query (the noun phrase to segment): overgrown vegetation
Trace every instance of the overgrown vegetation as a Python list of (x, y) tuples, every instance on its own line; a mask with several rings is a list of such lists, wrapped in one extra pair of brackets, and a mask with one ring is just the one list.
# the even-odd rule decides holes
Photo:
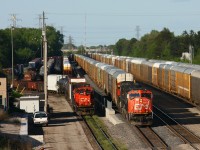
[[(112, 150), (113, 148), (111, 144), (109, 142), (105, 137), (101, 131), (100, 132), (99, 127), (108, 134), (107, 129), (103, 122), (97, 117), (99, 116), (93, 116), (92, 118), (89, 116), (85, 116), (85, 118), (87, 122), (92, 129), (92, 130), (94, 133), (98, 141), (101, 145), (103, 148), (104, 149), (108, 150)], [(127, 149), (124, 144), (123, 144), (118, 141), (116, 141), (109, 136), (110, 141), (112, 141), (117, 147), (119, 149), (123, 150)], [(95, 119), (95, 123), (94, 121)], [(98, 127), (97, 125), (98, 123)]]
[(126, 150), (127, 149), (125, 145), (118, 140), (111, 138), (111, 136), (109, 134), (107, 127), (104, 123), (104, 122), (101, 121), (98, 116), (94, 115), (93, 118), (95, 121), (96, 122), (97, 122), (99, 127), (101, 127), (103, 131), (104, 131), (109, 135), (109, 139), (121, 150)]

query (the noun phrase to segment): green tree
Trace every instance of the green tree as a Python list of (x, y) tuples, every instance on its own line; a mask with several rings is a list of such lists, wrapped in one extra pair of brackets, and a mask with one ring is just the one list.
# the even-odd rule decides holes
[[(29, 62), (31, 60), (37, 57), (41, 57), (42, 41), (42, 32), (40, 29), (32, 28), (14, 28), (14, 30), (12, 30), (13, 36), (13, 41), (14, 65), (21, 63), (25, 64)], [(0, 30), (0, 65), (4, 68), (11, 67), (12, 63), (12, 57), (11, 52), (12, 54), (11, 37), (11, 30), (12, 29), (8, 28), (6, 29)], [(48, 56), (58, 56), (62, 55), (61, 47), (63, 46), (63, 35), (53, 27), (48, 26), (47, 29), (48, 50)]]

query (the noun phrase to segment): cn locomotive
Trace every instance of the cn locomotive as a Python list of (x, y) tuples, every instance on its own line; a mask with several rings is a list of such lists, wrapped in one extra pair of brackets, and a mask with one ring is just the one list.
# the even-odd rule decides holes
[(110, 96), (113, 102), (117, 107), (120, 112), (121, 112), (124, 117), (132, 123), (138, 125), (151, 125), (152, 123), (153, 118), (152, 105), (152, 100), (153, 96), (151, 91), (143, 89), (143, 88), (136, 83), (134, 82), (133, 75), (111, 65), (106, 64), (84, 56), (80, 55), (75, 55), (75, 59), (78, 63), (85, 71), (92, 80), (103, 90)]
[(76, 113), (77, 111), (77, 114), (85, 115), (86, 114), (93, 114), (94, 112), (94, 95), (92, 87), (88, 84), (78, 84), (77, 86), (77, 83), (75, 88), (74, 86), (73, 93), (73, 106), (75, 110)]

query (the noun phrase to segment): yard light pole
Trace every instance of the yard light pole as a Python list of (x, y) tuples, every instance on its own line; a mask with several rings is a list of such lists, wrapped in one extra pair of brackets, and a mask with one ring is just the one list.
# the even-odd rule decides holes
[(13, 32), (14, 28), (15, 27), (11, 26), (11, 39), (12, 53), (12, 81), (11, 88), (13, 88), (14, 80), (14, 70), (13, 66), (14, 62), (13, 49)]

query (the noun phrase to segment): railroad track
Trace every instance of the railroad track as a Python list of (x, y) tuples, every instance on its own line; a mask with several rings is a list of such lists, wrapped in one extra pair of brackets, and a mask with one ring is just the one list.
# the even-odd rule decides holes
[(167, 127), (177, 136), (186, 144), (190, 144), (194, 149), (200, 149), (196, 147), (195, 144), (200, 144), (200, 138), (198, 137), (186, 128), (185, 127), (181, 125), (176, 121), (168, 115), (161, 110), (155, 106), (153, 106), (154, 113), (154, 117), (155, 116), (161, 120), (164, 124), (166, 124)]
[[(92, 116), (87, 116), (87, 120), (85, 119), (85, 116), (82, 116), (83, 120), (84, 120), (84, 122), (86, 123), (90, 131), (91, 131), (92, 134), (96, 140), (99, 146), (99, 148), (101, 148), (101, 149), (113, 149), (113, 150), (118, 150), (117, 146), (110, 139), (106, 132), (96, 122), (95, 119)], [(95, 132), (97, 132), (100, 131), (102, 136), (103, 135), (104, 139), (102, 139), (102, 137), (101, 137), (101, 142), (97, 136), (97, 134)], [(105, 140), (107, 141), (107, 144), (102, 145), (102, 141), (103, 141), (103, 143), (105, 143)], [(90, 123), (92, 122), (92, 124), (90, 124), (87, 122), (87, 120), (90, 120)], [(95, 127), (95, 131), (94, 131), (94, 127)], [(91, 126), (93, 126), (93, 128)], [(107, 146), (105, 147), (105, 145)], [(97, 130), (99, 130), (97, 131)]]
[[(99, 142), (97, 140), (94, 133), (91, 129), (90, 127), (85, 120), (83, 116), (79, 115), (77, 115), (76, 112), (73, 113), (76, 114), (76, 115), (77, 119), (78, 120), (79, 120), (82, 127), (85, 133), (88, 138), (89, 141), (94, 149), (101, 150), (103, 150), (103, 148)], [(73, 106), (70, 100), (68, 98), (67, 100), (71, 108), (72, 110), (73, 108)]]
[(137, 131), (141, 135), (140, 138), (152, 149), (160, 149), (165, 150), (169, 149), (166, 143), (153, 131), (151, 127), (147, 126), (143, 127), (144, 126), (134, 126)]

